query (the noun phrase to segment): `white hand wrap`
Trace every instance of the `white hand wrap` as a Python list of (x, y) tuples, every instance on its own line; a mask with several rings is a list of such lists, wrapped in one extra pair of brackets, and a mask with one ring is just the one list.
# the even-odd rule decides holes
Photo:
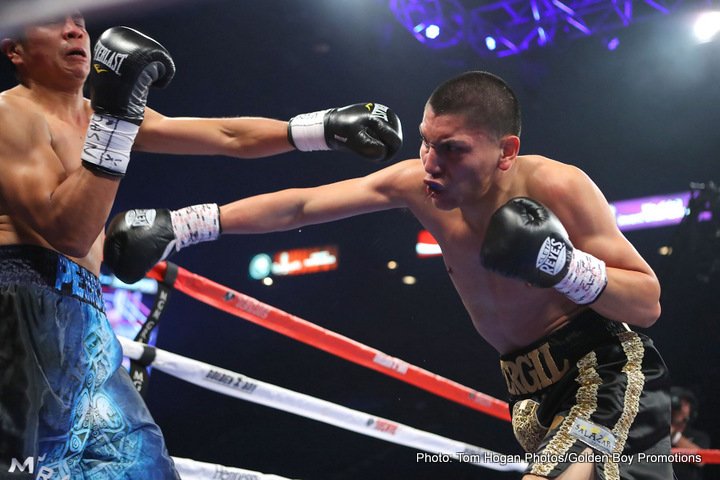
[(197, 243), (214, 240), (218, 238), (220, 234), (220, 226), (219, 209), (218, 205), (213, 203), (196, 205), (170, 212), (173, 230), (177, 241), (175, 247), (178, 251), (182, 248)]
[(106, 115), (98, 114), (93, 114), (86, 134), (85, 142), (81, 156), (83, 161), (93, 165), (98, 169), (111, 175), (124, 176), (129, 163), (131, 149), (139, 129), (138, 125)]
[(568, 272), (565, 276), (554, 288), (565, 295), (574, 302), (582, 305), (594, 302), (606, 287), (608, 281), (605, 263), (601, 260), (589, 254), (575, 248), (572, 253), (572, 257)]
[(309, 113), (301, 114), (294, 117), (289, 121), (289, 135), (291, 143), (300, 151), (331, 150), (325, 139), (324, 122), (325, 115), (330, 109), (326, 110)]

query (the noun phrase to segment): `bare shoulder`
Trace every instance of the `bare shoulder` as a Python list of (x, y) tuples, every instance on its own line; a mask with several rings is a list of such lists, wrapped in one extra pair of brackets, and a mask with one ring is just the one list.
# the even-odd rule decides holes
[(47, 125), (40, 107), (28, 98), (15, 92), (13, 89), (0, 93), (0, 118), (4, 127), (0, 131), (0, 136), (5, 137), (17, 137), (15, 134), (17, 130), (27, 131), (31, 128), (35, 128)]
[(576, 166), (561, 162), (539, 155), (528, 155), (519, 158), (522, 162), (521, 166), (529, 195), (541, 201), (548, 198), (569, 200), (579, 194), (594, 193), (600, 193), (592, 179), (582, 170)]
[(424, 170), (420, 159), (409, 159), (407, 160), (399, 161), (372, 174), (367, 178), (374, 177), (382, 179), (382, 183), (388, 186), (393, 186), (401, 188), (419, 183), (422, 184), (422, 179), (424, 175)]
[(0, 130), (0, 168), (5, 169), (19, 162), (27, 165), (30, 159), (37, 157), (30, 153), (38, 150), (36, 149), (49, 147), (51, 140), (50, 128), (45, 116), (39, 106), (29, 99), (22, 96), (10, 94), (4, 91), (0, 96), (0, 122), (3, 126)]
[(578, 239), (580, 235), (589, 235), (601, 232), (605, 235), (612, 234), (618, 234), (614, 216), (604, 195), (590, 177), (578, 167), (541, 157), (532, 159), (533, 164), (526, 179), (528, 195), (545, 205), (557, 215), (574, 238)]
[(409, 160), (400, 161), (371, 174), (367, 178), (377, 190), (382, 192), (390, 197), (400, 198), (407, 200), (413, 195), (423, 191), (423, 178), (425, 174), (421, 161), (418, 159), (407, 159)]

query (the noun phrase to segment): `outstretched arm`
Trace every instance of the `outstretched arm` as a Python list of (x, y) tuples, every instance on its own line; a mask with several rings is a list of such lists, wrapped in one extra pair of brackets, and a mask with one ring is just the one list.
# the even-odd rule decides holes
[(256, 158), (274, 155), (290, 151), (294, 149), (288, 140), (287, 131), (287, 122), (265, 118), (247, 117), (209, 119), (184, 117), (174, 118), (165, 116), (147, 107), (144, 122), (136, 138), (134, 149), (153, 153), (222, 155), (243, 158)]
[(296, 148), (301, 151), (326, 150), (347, 150), (373, 160), (385, 161), (393, 157), (402, 145), (402, 131), (399, 119), (388, 107), (374, 103), (365, 103), (294, 116), (289, 122), (257, 117), (216, 118), (166, 117), (151, 109), (146, 109), (145, 120), (135, 141), (135, 149), (158, 153), (223, 155), (241, 158), (259, 158), (287, 152)]
[(173, 211), (165, 209), (132, 210), (116, 215), (108, 226), (104, 249), (104, 261), (117, 277), (126, 282), (134, 282), (143, 278), (149, 269), (175, 251), (193, 244), (218, 238), (221, 232), (227, 234), (250, 234), (289, 230), (303, 226), (328, 222), (375, 211), (407, 206), (414, 196), (423, 194), (422, 167), (416, 159), (395, 164), (367, 176), (311, 188), (289, 189), (247, 198), (219, 207), (215, 204), (196, 205)]
[(403, 206), (400, 198), (393, 198), (385, 185), (390, 172), (382, 170), (366, 177), (358, 178), (312, 188), (292, 189), (251, 197), (225, 205), (220, 208), (220, 216), (223, 233), (234, 234), (262, 233), (288, 230), (309, 225), (329, 222), (366, 213)]

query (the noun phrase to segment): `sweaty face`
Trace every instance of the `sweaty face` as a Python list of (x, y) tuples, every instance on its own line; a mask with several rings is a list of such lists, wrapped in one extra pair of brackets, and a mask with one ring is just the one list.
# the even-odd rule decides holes
[(468, 125), (465, 116), (449, 114), (436, 115), (431, 106), (426, 106), (420, 129), (421, 142), (420, 157), (426, 173), (424, 181), (427, 194), (437, 208), (444, 210), (450, 210), (462, 206), (480, 198), (491, 188), (502, 153), (500, 141), (478, 129)]
[(79, 15), (74, 15), (26, 28), (24, 38), (18, 43), (17, 48), (19, 53), (18, 66), (24, 77), (37, 82), (65, 82), (72, 83), (83, 82), (89, 73), (90, 63), (90, 41), (83, 17)]

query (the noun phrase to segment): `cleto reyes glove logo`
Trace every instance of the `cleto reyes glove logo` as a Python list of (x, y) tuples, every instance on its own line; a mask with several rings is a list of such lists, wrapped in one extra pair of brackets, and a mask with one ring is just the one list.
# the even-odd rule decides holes
[[(94, 59), (93, 63), (93, 67), (98, 74), (109, 71), (113, 71), (116, 75), (120, 76), (119, 71), (124, 61), (128, 55), (111, 50), (102, 45), (99, 41), (95, 46), (93, 55)], [(103, 66), (109, 67), (107, 69), (103, 68)]]
[(564, 268), (566, 261), (566, 247), (565, 242), (553, 238), (548, 235), (544, 241), (541, 247), (536, 260), (536, 267), (541, 271), (552, 276), (556, 275)]

